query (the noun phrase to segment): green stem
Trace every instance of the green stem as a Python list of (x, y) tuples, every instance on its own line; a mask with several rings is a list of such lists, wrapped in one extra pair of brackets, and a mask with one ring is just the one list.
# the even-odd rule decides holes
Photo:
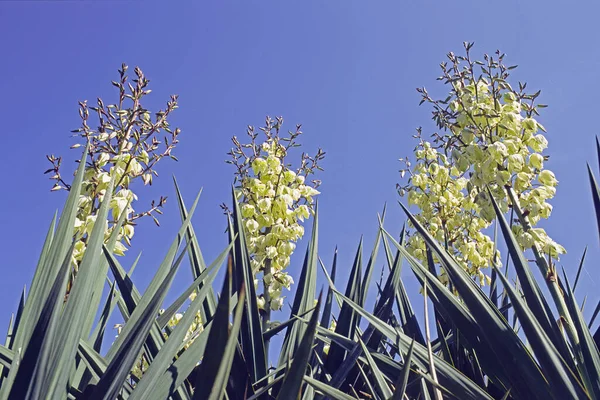
[[(266, 260), (265, 264), (265, 268), (263, 274), (263, 296), (265, 301), (264, 310), (262, 317), (262, 329), (264, 334), (268, 329), (271, 316), (271, 310), (270, 301), (271, 303), (270, 295), (268, 290), (269, 286), (266, 281), (265, 276), (266, 273), (270, 272), (271, 260)], [(270, 339), (265, 338), (264, 341), (265, 352), (268, 358), (269, 351)], [(273, 277), (270, 278), (273, 279)]]
[[(269, 324), (271, 317), (271, 300), (268, 288), (269, 288), (269, 284), (267, 283), (265, 278), (266, 274), (270, 273), (271, 269), (271, 260), (266, 258), (263, 271), (263, 297), (265, 301), (264, 307), (264, 311), (262, 314), (262, 329), (263, 333), (268, 330)], [(270, 340), (268, 339), (264, 339), (265, 352), (267, 355), (267, 359), (268, 359)], [(265, 229), (264, 236), (268, 235), (271, 231), (271, 226)], [(273, 279), (272, 275), (270, 279)]]

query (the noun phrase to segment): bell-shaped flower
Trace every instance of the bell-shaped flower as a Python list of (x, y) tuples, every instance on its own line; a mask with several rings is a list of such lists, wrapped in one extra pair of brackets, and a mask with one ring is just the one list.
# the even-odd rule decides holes
[(257, 204), (258, 208), (262, 213), (266, 213), (270, 211), (272, 204), (272, 202), (270, 198), (263, 198), (259, 200)]
[(271, 215), (267, 214), (260, 214), (256, 216), (256, 220), (261, 227), (269, 227), (273, 225), (274, 221), (273, 217)]
[(135, 230), (134, 231), (134, 226), (130, 224), (126, 224), (123, 228), (125, 237), (132, 238), (134, 234)]
[(255, 208), (253, 205), (249, 204), (243, 204), (241, 208), (242, 216), (244, 218), (250, 218), (254, 216), (255, 214)]
[(113, 253), (116, 255), (120, 256), (124, 256), (125, 252), (128, 249), (122, 243), (117, 241), (113, 250)]
[(277, 173), (276, 171), (280, 168), (281, 168), (281, 164), (280, 159), (274, 156), (269, 156), (268, 158), (267, 156), (266, 162), (269, 169), (274, 172)]
[(75, 244), (73, 252), (72, 257), (75, 262), (80, 261), (82, 260), (86, 247), (85, 243), (81, 240), (80, 240), (75, 243)]
[(532, 148), (535, 152), (541, 153), (543, 150), (547, 148), (548, 144), (548, 142), (544, 135), (540, 134), (533, 136), (532, 138), (527, 141), (528, 146)]
[(254, 174), (258, 176), (259, 175), (265, 172), (267, 168), (267, 162), (263, 158), (257, 157), (252, 163), (252, 167)]
[(270, 246), (265, 249), (265, 253), (266, 257), (270, 259), (273, 259), (278, 255), (277, 248), (273, 246)]
[(292, 196), (288, 194), (282, 194), (280, 198), (282, 199), (284, 204), (288, 207), (292, 207), (294, 201)]
[(99, 167), (104, 167), (110, 160), (110, 156), (109, 154), (105, 152), (101, 152), (98, 157), (97, 161), (96, 162)]
[(522, 128), (529, 132), (535, 133), (538, 129), (537, 121), (535, 119), (531, 118), (526, 118), (522, 120)]
[(296, 173), (291, 170), (286, 170), (283, 174), (283, 179), (286, 184), (289, 183), (294, 182), (296, 179)]
[(304, 219), (308, 219), (310, 215), (309, 209), (307, 205), (299, 205), (295, 212), (300, 221), (304, 221)]
[(503, 99), (505, 103), (509, 104), (515, 102), (517, 99), (516, 95), (512, 92), (507, 92), (503, 95)]
[(252, 219), (250, 219), (246, 221), (245, 226), (246, 224), (246, 229), (251, 233), (257, 232), (259, 228), (259, 224), (256, 220)]
[(513, 173), (517, 173), (521, 171), (523, 168), (524, 164), (524, 160), (522, 155), (518, 154), (512, 154), (508, 157), (507, 162), (507, 167), (509, 171)]
[(281, 309), (283, 305), (284, 299), (284, 297), (279, 297), (271, 300), (271, 309), (277, 311)]
[(553, 208), (551, 204), (547, 203), (543, 203), (540, 209), (539, 214), (541, 218), (547, 219), (549, 218)]
[(265, 308), (265, 300), (263, 296), (261, 295), (257, 297), (257, 304), (259, 309), (264, 310)]
[(496, 161), (496, 162), (500, 162), (504, 159), (503, 158), (507, 156), (508, 150), (505, 144), (499, 141), (497, 141), (489, 146), (488, 148), (493, 157)]
[(558, 181), (555, 177), (554, 173), (552, 171), (548, 170), (544, 170), (539, 173), (538, 177), (538, 181), (543, 185), (552, 187), (557, 185)]
[(295, 249), (296, 245), (291, 242), (285, 241), (283, 242), (282, 242), (278, 245), (277, 252), (281, 255), (285, 257), (288, 257), (292, 254)]
[(133, 177), (138, 176), (142, 174), (144, 169), (139, 162), (135, 159), (131, 159), (127, 172), (131, 174)]
[(534, 153), (530, 155), (529, 160), (529, 164), (534, 168), (541, 170), (543, 166), (544, 159), (542, 155), (538, 153)]

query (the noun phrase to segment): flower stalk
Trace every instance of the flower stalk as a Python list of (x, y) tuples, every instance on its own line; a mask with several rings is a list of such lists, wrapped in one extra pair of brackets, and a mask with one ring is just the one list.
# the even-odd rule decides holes
[[(284, 120), (280, 117), (274, 120), (267, 117), (265, 126), (259, 129), (264, 135), (264, 141), (259, 140), (258, 134), (253, 127), (248, 127), (247, 134), (251, 142), (243, 145), (236, 136), (231, 139), (235, 147), (229, 153), (231, 160), (226, 161), (236, 167), (235, 179), (237, 200), (241, 202), (241, 210), (256, 289), (262, 281), (262, 293), (258, 294), (258, 304), (261, 311), (262, 327), (263, 332), (267, 331), (272, 324), (271, 317), (273, 311), (281, 310), (285, 298), (282, 294), (283, 289), (289, 289), (294, 280), (286, 271), (297, 242), (304, 234), (302, 223), (314, 213), (314, 197), (320, 193), (316, 188), (320, 185), (320, 181), (314, 180), (307, 182), (307, 178), (318, 170), (322, 170), (319, 164), (326, 154), (319, 149), (314, 158), (303, 152), (298, 169), (293, 169), (287, 161), (288, 154), (293, 148), (301, 146), (296, 140), (302, 133), (300, 125), (286, 137), (280, 136), (280, 130)], [(265, 344), (268, 348), (268, 339)]]

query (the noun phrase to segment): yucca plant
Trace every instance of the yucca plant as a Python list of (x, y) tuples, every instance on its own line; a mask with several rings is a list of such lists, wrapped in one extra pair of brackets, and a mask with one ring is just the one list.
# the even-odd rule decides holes
[[(405, 207), (413, 236), (418, 235), (425, 247), (424, 258), (417, 257), (408, 242), (405, 228), (397, 241), (385, 228), (385, 208), (379, 219), (380, 226), (368, 259), (363, 259), (363, 242), (359, 244), (345, 289), (336, 287), (337, 250), (330, 269), (319, 259), (318, 210), (315, 204), (312, 227), (288, 318), (275, 325), (267, 318), (255, 285), (255, 246), (248, 243), (244, 199), (234, 187), (228, 219), (229, 243), (209, 266), (205, 262), (191, 221), (200, 197), (199, 193), (189, 209), (175, 181), (176, 197), (182, 224), (146, 291), (141, 294), (130, 277), (139, 259), (126, 271), (112, 252), (126, 217), (123, 212), (106, 241), (104, 221), (108, 218), (115, 179), (110, 182), (97, 211), (96, 222), (86, 241), (86, 250), (73, 277), (71, 271), (73, 250), (80, 237), (72, 235), (86, 166), (81, 162), (61, 215), (52, 220), (28, 294), (23, 294), (4, 345), (0, 345), (0, 399), (344, 399), (600, 399), (600, 330), (590, 330), (600, 307), (596, 308), (591, 320), (586, 323), (574, 295), (583, 260), (573, 283), (542, 256), (529, 263), (511, 227), (514, 218), (508, 219), (492, 193), (488, 198), (509, 256), (507, 263), (492, 265), (490, 290), (487, 294), (446, 241), (441, 241)], [(172, 304), (162, 305), (178, 270), (187, 256), (194, 279)], [(109, 347), (103, 346), (107, 323), (116, 308), (124, 321), (120, 334)], [(421, 286), (421, 293), (410, 299), (401, 272), (408, 265)], [(589, 174), (596, 214), (600, 226), (600, 192), (590, 167)], [(512, 214), (523, 223), (527, 215), (508, 189)], [(387, 271), (380, 282), (372, 282), (381, 250)], [(532, 267), (544, 270), (549, 296), (532, 274)], [(317, 295), (317, 274), (324, 273), (327, 293)], [(99, 296), (106, 287), (110, 291), (99, 308), (87, 299)], [(284, 336), (280, 350), (269, 349), (268, 342), (276, 335)], [(215, 276), (226, 265), (221, 290), (214, 289)], [(169, 324), (193, 293), (192, 300), (176, 324)], [(424, 303), (424, 318), (418, 317), (410, 301)], [(367, 311), (366, 299), (374, 288), (375, 306)], [(147, 364), (141, 373), (133, 373), (140, 356)], [(191, 336), (189, 332), (201, 311), (201, 324)], [(515, 274), (507, 273), (511, 264)], [(70, 281), (69, 296), (64, 296)]]

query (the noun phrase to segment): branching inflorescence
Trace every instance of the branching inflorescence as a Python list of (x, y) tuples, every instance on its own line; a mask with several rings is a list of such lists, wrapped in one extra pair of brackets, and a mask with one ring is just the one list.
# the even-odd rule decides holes
[(287, 163), (290, 150), (301, 145), (296, 141), (302, 133), (300, 124), (295, 131), (288, 132), (289, 137), (280, 137), (280, 131), (283, 121), (281, 117), (274, 119), (267, 117), (265, 126), (259, 129), (265, 136), (264, 142), (259, 139), (259, 133), (251, 125), (246, 131), (251, 143), (243, 144), (233, 136), (234, 147), (229, 153), (231, 160), (226, 161), (236, 167), (235, 180), (237, 197), (240, 202), (255, 281), (257, 287), (262, 276), (263, 294), (259, 296), (259, 307), (264, 310), (267, 322), (270, 310), (280, 310), (284, 300), (282, 293), (283, 288), (289, 289), (293, 282), (292, 277), (284, 270), (290, 265), (290, 257), (296, 248), (296, 243), (304, 234), (304, 228), (301, 223), (314, 212), (314, 197), (320, 193), (317, 189), (321, 182), (313, 179), (309, 184), (306, 180), (318, 170), (322, 170), (319, 164), (325, 154), (320, 148), (314, 158), (303, 152), (299, 167), (294, 171), (291, 164)]
[[(499, 253), (492, 239), (485, 231), (495, 219), (495, 213), (489, 196), (490, 192), (504, 213), (512, 206), (510, 199), (513, 194), (528, 220), (528, 224), (513, 223), (512, 230), (523, 249), (535, 247), (537, 251), (551, 258), (556, 258), (566, 250), (550, 238), (542, 228), (535, 227), (539, 221), (550, 216), (553, 207), (546, 201), (554, 197), (558, 181), (553, 172), (543, 168), (548, 157), (542, 154), (548, 143), (543, 133), (545, 129), (536, 119), (544, 105), (535, 103), (540, 92), (529, 94), (525, 92), (526, 84), (520, 84), (517, 91), (508, 83), (509, 71), (517, 66), (506, 67), (503, 63), (504, 55), (498, 51), (494, 56), (484, 55), (484, 62), (472, 60), (470, 54), (472, 43), (465, 43), (466, 56), (448, 55), (449, 63), (441, 63), (443, 75), (437, 79), (452, 87), (449, 94), (444, 100), (434, 100), (424, 88), (417, 89), (422, 97), (421, 102), (433, 105), (433, 118), (441, 132), (433, 134), (431, 142), (423, 139), (420, 128), (415, 136), (420, 142), (415, 149), (416, 160), (414, 166), (406, 159), (399, 159), (406, 165), (400, 172), (402, 177), (408, 176), (408, 183), (396, 186), (401, 196), (407, 196), (409, 204), (419, 207), (418, 218), (438, 240), (445, 245), (468, 272), (483, 284), (489, 279), (481, 270), (498, 262)], [(408, 246), (414, 256), (423, 262), (427, 260), (426, 247), (421, 235), (409, 236)], [(440, 278), (445, 279), (443, 270)]]
[[(98, 97), (96, 107), (88, 106), (86, 101), (80, 102), (79, 114), (82, 121), (81, 127), (73, 131), (74, 135), (84, 138), (89, 149), (84, 180), (80, 196), (74, 234), (78, 237), (73, 255), (73, 265), (75, 274), (86, 248), (87, 240), (95, 223), (97, 212), (112, 179), (114, 183), (111, 201), (111, 216), (104, 234), (107, 241), (122, 213), (126, 213), (114, 250), (116, 255), (123, 255), (134, 234), (134, 228), (139, 218), (150, 216), (159, 225), (155, 214), (160, 214), (167, 197), (161, 197), (156, 201), (152, 201), (149, 209), (143, 212), (135, 213), (132, 204), (138, 197), (131, 189), (131, 184), (139, 178), (145, 185), (150, 185), (158, 174), (155, 168), (158, 162), (165, 157), (177, 160), (171, 153), (178, 142), (179, 128), (172, 130), (167, 120), (172, 111), (178, 108), (176, 95), (171, 96), (164, 110), (156, 112), (153, 120), (150, 112), (141, 105), (142, 98), (152, 92), (147, 88), (149, 81), (139, 68), (135, 68), (136, 79), (133, 79), (134, 86), (128, 82), (127, 65), (123, 64), (119, 72), (121, 80), (111, 82), (119, 91), (118, 103), (107, 105)], [(64, 181), (60, 171), (62, 158), (49, 154), (48, 159), (53, 166), (45, 172), (55, 181), (52, 191), (70, 190), (71, 186)], [(99, 125), (94, 129), (88, 125), (90, 111), (97, 114)], [(163, 131), (167, 133), (161, 142), (158, 137)], [(82, 143), (76, 143), (72, 148), (82, 147)]]

